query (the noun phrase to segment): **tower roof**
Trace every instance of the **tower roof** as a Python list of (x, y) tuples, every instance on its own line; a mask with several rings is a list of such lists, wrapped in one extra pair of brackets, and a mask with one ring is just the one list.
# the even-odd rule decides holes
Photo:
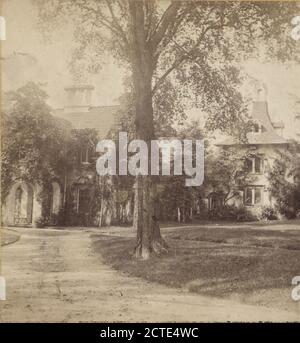
[(112, 127), (115, 123), (120, 107), (116, 105), (117, 106), (99, 106), (89, 107), (87, 111), (83, 112), (78, 109), (78, 111), (66, 112), (63, 108), (54, 110), (53, 115), (66, 120), (70, 122), (74, 128), (78, 129), (91, 128), (96, 129), (99, 134), (101, 138), (105, 137), (108, 132)]
[[(259, 145), (266, 144), (268, 145), (271, 144), (287, 144), (287, 140), (277, 134), (271, 120), (268, 109), (268, 105), (267, 101), (254, 101), (253, 103), (252, 112), (251, 116), (254, 121), (261, 125), (262, 129), (260, 132), (251, 132), (247, 133), (247, 138), (248, 142), (243, 144)], [(224, 141), (216, 145), (223, 146), (227, 146), (241, 144), (238, 140), (233, 137), (229, 137)]]

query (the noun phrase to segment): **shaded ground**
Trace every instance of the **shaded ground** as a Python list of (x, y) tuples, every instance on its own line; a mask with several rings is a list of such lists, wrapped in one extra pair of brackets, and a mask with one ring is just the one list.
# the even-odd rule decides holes
[(17, 231), (9, 229), (1, 229), (0, 232), (0, 236), (1, 246), (2, 246), (14, 243), (20, 238), (20, 236)]
[[(191, 293), (183, 289), (176, 289), (134, 277), (130, 277), (121, 272), (115, 271), (103, 263), (103, 254), (108, 252), (110, 243), (112, 253), (117, 254), (116, 246), (124, 247), (122, 242), (123, 238), (108, 236), (98, 236), (98, 230), (94, 229), (85, 230), (24, 229), (17, 229), (21, 234), (21, 239), (14, 244), (6, 246), (2, 249), (3, 260), (2, 271), (7, 283), (7, 301), (0, 301), (0, 322), (78, 322), (85, 321), (100, 322), (123, 321), (128, 322), (141, 321), (145, 322), (204, 321), (294, 321), (299, 320), (298, 314), (294, 312), (246, 305), (234, 300), (223, 300)], [(96, 253), (91, 247), (91, 235), (94, 235)], [(105, 242), (106, 248), (99, 252), (100, 241)]]
[(293, 277), (300, 274), (300, 230), (295, 230), (297, 222), (291, 222), (291, 231), (288, 225), (267, 228), (260, 226), (244, 226), (232, 228), (206, 227), (183, 228), (178, 230), (164, 229), (165, 236), (171, 248), (171, 253), (164, 257), (142, 262), (133, 260), (131, 255), (134, 245), (134, 239), (126, 237), (99, 239), (94, 235), (94, 247), (96, 251), (101, 251), (105, 261), (114, 268), (134, 276), (138, 276), (150, 281), (158, 282), (169, 286), (186, 289), (200, 294), (235, 299), (250, 304), (261, 305), (294, 311), (300, 315), (299, 304), (291, 299), (291, 281)]

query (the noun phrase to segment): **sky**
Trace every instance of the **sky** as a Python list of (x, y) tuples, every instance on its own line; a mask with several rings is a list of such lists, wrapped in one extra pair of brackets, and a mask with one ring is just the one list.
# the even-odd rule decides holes
[[(65, 99), (64, 88), (72, 84), (74, 80), (68, 69), (68, 63), (72, 50), (72, 28), (67, 28), (58, 34), (54, 32), (52, 42), (46, 42), (37, 27), (37, 11), (30, 0), (2, 0), (2, 14), (6, 20), (6, 41), (2, 41), (2, 74), (1, 72), (3, 90), (16, 89), (30, 80), (42, 82), (49, 95), (49, 104), (55, 108), (62, 107)], [(300, 97), (300, 65), (288, 66), (276, 63), (270, 63), (266, 64), (253, 60), (245, 63), (243, 67), (250, 76), (259, 80), (266, 84), (268, 91), (267, 97), (271, 117), (273, 121), (285, 121), (285, 135), (289, 137), (293, 136), (295, 130), (294, 119), (295, 112), (293, 95)], [(109, 105), (116, 104), (118, 97), (122, 94), (123, 86), (123, 71), (108, 59), (99, 73), (89, 77), (88, 82), (95, 87), (93, 98), (93, 105)], [(192, 118), (199, 119), (202, 115), (201, 111), (194, 109), (188, 113)]]

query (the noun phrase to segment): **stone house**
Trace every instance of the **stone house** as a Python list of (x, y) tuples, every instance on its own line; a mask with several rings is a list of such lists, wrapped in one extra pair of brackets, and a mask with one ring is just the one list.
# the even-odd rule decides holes
[[(269, 187), (268, 174), (272, 167), (276, 158), (281, 154), (285, 154), (288, 148), (289, 143), (286, 139), (282, 137), (284, 126), (284, 122), (272, 122), (268, 107), (266, 86), (260, 85), (256, 91), (256, 97), (252, 105), (252, 109), (251, 118), (254, 124), (251, 132), (247, 133), (247, 142), (242, 143), (231, 137), (227, 138), (222, 142), (216, 145), (221, 149), (225, 149), (229, 147), (233, 147), (241, 151), (250, 151), (250, 156), (247, 160), (247, 170), (249, 174), (249, 183), (240, 193), (238, 197), (234, 197), (228, 201), (229, 204), (242, 205), (246, 206), (250, 212), (258, 216), (263, 206), (274, 206), (275, 202), (271, 195)], [(209, 197), (209, 207), (222, 205), (222, 192)]]
[[(112, 211), (113, 206), (109, 206), (107, 202), (103, 201), (98, 214), (98, 218), (94, 219), (90, 218), (90, 207), (95, 195), (95, 184), (101, 185), (101, 181), (96, 173), (95, 164), (95, 145), (91, 146), (88, 142), (83, 142), (78, 151), (76, 166), (57, 179), (53, 180), (50, 187), (48, 200), (46, 204), (39, 199), (41, 188), (38, 184), (30, 184), (22, 180), (16, 179), (2, 205), (2, 221), (3, 225), (15, 226), (35, 226), (37, 221), (44, 216), (48, 216), (51, 224), (56, 224), (57, 218), (62, 208), (67, 210), (67, 215), (69, 219), (68, 223), (72, 225), (109, 225), (114, 215)], [(66, 96), (67, 100), (64, 107), (54, 110), (52, 114), (56, 117), (58, 121), (70, 123), (74, 129), (82, 130), (89, 129), (96, 129), (99, 138), (104, 138), (107, 134), (109, 130), (114, 124), (119, 107), (117, 106), (92, 106), (92, 95), (93, 87), (88, 85), (79, 85), (65, 88)]]
[[(99, 226), (110, 225), (114, 220), (121, 221), (121, 217), (130, 218), (133, 211), (133, 202), (126, 192), (119, 192), (111, 188), (111, 180), (101, 178), (97, 175), (95, 165), (96, 156), (95, 151), (95, 145), (83, 140), (78, 149), (77, 162), (76, 167), (71, 169), (59, 178), (52, 181), (51, 185), (49, 201), (45, 209), (38, 198), (38, 194), (41, 190), (39, 184), (30, 184), (18, 179), (11, 188), (2, 208), (2, 220), (4, 225), (34, 226), (36, 222), (45, 212), (49, 214), (51, 224), (55, 224), (62, 207), (68, 219), (68, 224), (84, 226), (95, 225)], [(288, 147), (288, 141), (281, 136), (284, 126), (282, 122), (276, 123), (272, 122), (268, 107), (265, 87), (261, 86), (257, 90), (256, 97), (252, 109), (253, 130), (247, 134), (247, 143), (242, 144), (231, 137), (216, 145), (221, 149), (232, 147), (241, 150), (251, 150), (251, 156), (247, 162), (248, 171), (253, 177), (247, 186), (240, 193), (238, 197), (232, 197), (228, 204), (243, 205), (255, 214), (259, 214), (263, 206), (273, 206), (274, 204), (269, 188), (268, 173), (279, 154), (284, 154)], [(64, 107), (53, 111), (53, 115), (62, 120), (71, 123), (72, 127), (79, 130), (96, 129), (99, 139), (104, 138), (117, 121), (119, 106), (92, 106), (92, 95), (93, 87), (88, 85), (80, 85), (65, 88), (66, 96), (66, 102)], [(206, 204), (209, 209), (220, 207), (224, 202), (222, 192), (217, 192), (206, 189)], [(96, 213), (92, 213), (92, 205), (100, 194), (96, 194), (97, 188), (103, 193), (109, 193), (109, 198), (105, 199), (101, 196), (101, 203), (97, 205)]]

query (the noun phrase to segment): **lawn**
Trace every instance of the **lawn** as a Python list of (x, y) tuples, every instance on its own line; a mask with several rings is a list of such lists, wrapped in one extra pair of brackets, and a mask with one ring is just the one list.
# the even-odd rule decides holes
[(20, 236), (16, 231), (8, 229), (1, 229), (0, 236), (1, 246), (2, 246), (14, 243), (15, 242), (20, 238)]
[(264, 227), (258, 227), (254, 230), (246, 227), (223, 228), (219, 227), (187, 227), (164, 234), (166, 239), (171, 248), (169, 254), (159, 258), (155, 257), (148, 261), (137, 261), (131, 257), (135, 241), (131, 238), (124, 238), (93, 235), (93, 248), (101, 255), (105, 262), (114, 268), (133, 276), (141, 277), (149, 281), (161, 283), (172, 287), (185, 288), (192, 292), (213, 296), (228, 298), (236, 298), (249, 303), (295, 310), (298, 305), (290, 299), (291, 279), (300, 273), (300, 230), (279, 231)]

